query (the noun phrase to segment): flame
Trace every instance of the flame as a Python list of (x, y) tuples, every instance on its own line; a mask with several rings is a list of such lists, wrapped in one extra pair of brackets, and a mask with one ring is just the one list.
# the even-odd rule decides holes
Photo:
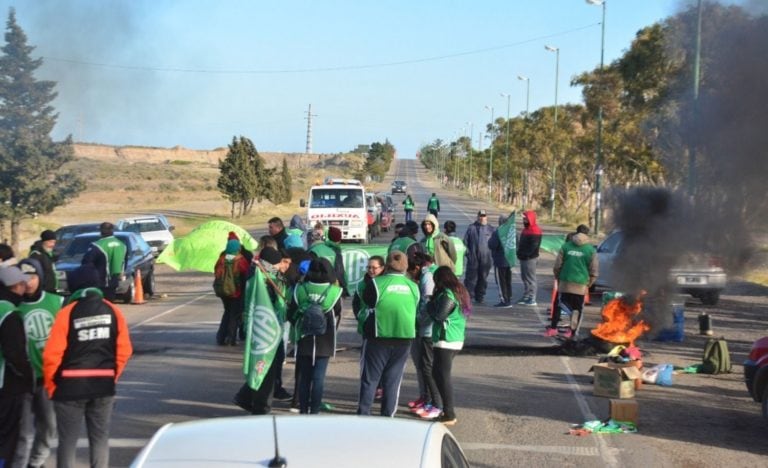
[(602, 314), (603, 322), (591, 331), (592, 335), (611, 343), (627, 343), (634, 345), (635, 340), (646, 331), (651, 328), (642, 320), (635, 320), (635, 316), (642, 311), (642, 301), (638, 299), (631, 304), (625, 301), (624, 298), (618, 298), (610, 301), (603, 307)]

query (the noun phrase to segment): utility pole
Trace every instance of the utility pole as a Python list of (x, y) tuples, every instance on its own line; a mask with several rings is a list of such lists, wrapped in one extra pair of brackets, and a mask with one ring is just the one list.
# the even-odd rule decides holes
[[(698, 0), (697, 24), (695, 44), (695, 54), (693, 76), (693, 119), (694, 127), (698, 126), (699, 118), (699, 101), (700, 73), (701, 39), (702, 17), (702, 0)], [(688, 191), (688, 195), (693, 201), (694, 197), (696, 184), (696, 162), (697, 138), (694, 131), (689, 138), (689, 156)]]
[[(307, 127), (306, 144), (305, 153), (309, 156), (312, 152), (312, 117), (316, 117), (318, 115), (312, 113), (311, 109), (312, 105), (311, 106), (311, 102), (308, 107), (308, 111), (306, 112), (307, 116), (305, 118), (307, 121)], [(301, 168), (301, 161), (299, 165)]]

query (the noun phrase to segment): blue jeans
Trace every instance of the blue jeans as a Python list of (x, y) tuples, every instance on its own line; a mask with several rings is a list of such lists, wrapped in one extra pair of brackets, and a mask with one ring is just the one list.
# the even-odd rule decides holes
[(299, 387), (298, 385), (300, 412), (302, 414), (319, 414), (322, 401), (324, 386), (324, 381), (330, 357), (315, 357), (312, 364), (313, 356), (297, 356), (296, 361), (299, 377)]
[(96, 468), (109, 468), (109, 430), (114, 401), (114, 396), (103, 397), (83, 400), (65, 401), (54, 401), (58, 433), (57, 468), (74, 468), (76, 464), (76, 444), (85, 418), (90, 454), (90, 466)]
[(363, 343), (361, 358), (361, 382), (357, 415), (370, 415), (377, 387), (380, 383), (383, 390), (380, 413), (383, 416), (393, 417), (396, 411), (402, 379), (409, 354), (411, 343), (407, 342), (400, 344), (384, 344), (374, 339), (365, 339)]
[(56, 419), (53, 402), (49, 398), (40, 380), (34, 391), (25, 402), (20, 428), (20, 434), (14, 459), (14, 466), (27, 467), (27, 466), (38, 467), (43, 466), (50, 453), (50, 448), (56, 437)]

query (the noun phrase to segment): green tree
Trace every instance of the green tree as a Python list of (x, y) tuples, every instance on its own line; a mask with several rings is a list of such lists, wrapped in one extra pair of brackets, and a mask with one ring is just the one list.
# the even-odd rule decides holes
[(249, 195), (256, 183), (255, 173), (251, 169), (249, 153), (253, 146), (249, 139), (242, 136), (238, 139), (234, 136), (224, 159), (219, 161), (219, 169), (220, 173), (217, 183), (217, 187), (222, 194), (231, 203), (231, 218), (239, 217), (244, 214), (246, 203), (249, 199)]
[(277, 188), (274, 203), (277, 204), (287, 203), (291, 201), (292, 197), (292, 179), (285, 156), (282, 163), (282, 168), (277, 185)]
[(11, 221), (11, 244), (18, 250), (20, 224), (23, 219), (49, 213), (82, 191), (86, 184), (73, 170), (67, 170), (62, 167), (74, 158), (71, 137), (62, 142), (54, 142), (50, 135), (58, 116), (51, 104), (57, 95), (54, 91), (55, 81), (36, 81), (34, 73), (42, 64), (42, 59), (30, 57), (35, 47), (27, 45), (27, 36), (16, 21), (15, 10), (10, 8), (6, 27), (5, 40), (0, 61), (0, 218)]

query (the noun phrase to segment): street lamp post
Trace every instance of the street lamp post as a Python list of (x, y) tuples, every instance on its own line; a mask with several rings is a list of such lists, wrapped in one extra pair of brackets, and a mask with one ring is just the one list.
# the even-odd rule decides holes
[(511, 126), (510, 121), (510, 114), (511, 94), (501, 93), (501, 97), (507, 97), (507, 113), (506, 124), (507, 128), (506, 137), (506, 152), (505, 175), (505, 185), (504, 200), (509, 203), (509, 201), (506, 195), (509, 191), (509, 187), (510, 153), (510, 130)]
[[(602, 215), (602, 201), (601, 197), (602, 185), (603, 163), (602, 146), (603, 118), (603, 108), (601, 104), (598, 109), (596, 161), (595, 174), (595, 200), (594, 227), (595, 234), (599, 233)], [(605, 21), (606, 13), (606, 0), (586, 0), (588, 4), (602, 6), (601, 37), (600, 75), (599, 82), (602, 86), (604, 62)]]
[(468, 185), (470, 196), (472, 196), (472, 153), (473, 147), (472, 149), (473, 135), (473, 122), (466, 122), (469, 127), (469, 151), (468, 155), (469, 161), (469, 174)]
[[(527, 204), (528, 194), (528, 162), (526, 161), (524, 169), (523, 179), (522, 202), (522, 207), (526, 208)], [(530, 81), (529, 77), (521, 75), (517, 75), (517, 79), (526, 82), (526, 106), (525, 119), (526, 131), (529, 114)]]
[[(558, 110), (558, 92), (559, 70), (559, 56), (560, 48), (556, 47), (545, 45), (545, 50), (556, 53), (555, 91), (554, 114), (554, 119), (553, 130), (556, 132)], [(550, 202), (551, 202), (550, 211), (550, 219), (553, 220), (555, 213), (555, 195), (556, 173), (556, 165), (555, 163), (556, 155), (554, 150), (553, 153), (553, 161), (551, 175)], [(555, 151), (557, 146), (555, 143)]]
[(490, 147), (489, 170), (488, 183), (489, 187), (488, 198), (490, 202), (492, 199), (492, 176), (493, 156), (494, 138), (495, 134), (494, 125), (494, 110), (493, 106), (485, 106), (485, 109), (490, 110), (491, 115), (490, 136)]

